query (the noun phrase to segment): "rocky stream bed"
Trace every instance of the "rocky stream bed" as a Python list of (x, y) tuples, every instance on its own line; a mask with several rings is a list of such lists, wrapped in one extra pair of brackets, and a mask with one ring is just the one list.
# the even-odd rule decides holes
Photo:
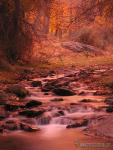
[[(71, 150), (77, 149), (80, 150), (84, 148), (79, 143), (100, 143), (105, 144), (104, 146), (100, 145), (98, 148), (106, 150), (106, 149), (113, 150), (112, 140), (113, 142), (113, 132), (111, 120), (113, 119), (113, 100), (112, 96), (113, 92), (107, 87), (100, 86), (96, 80), (100, 77), (106, 74), (106, 68), (100, 69), (89, 69), (85, 69), (70, 71), (64, 71), (58, 72), (52, 71), (47, 73), (37, 74), (30, 74), (30, 76), (24, 76), (24, 79), (15, 84), (6, 84), (3, 89), (1, 85), (0, 98), (0, 150), (11, 150), (15, 145), (17, 150), (39, 150), (43, 149), (50, 150), (54, 149), (56, 150), (60, 149)], [(100, 126), (105, 123), (106, 119), (110, 122), (110, 126), (109, 130), (104, 131), (104, 127), (102, 127), (103, 133)], [(86, 150), (91, 149), (91, 147), (85, 147)]]

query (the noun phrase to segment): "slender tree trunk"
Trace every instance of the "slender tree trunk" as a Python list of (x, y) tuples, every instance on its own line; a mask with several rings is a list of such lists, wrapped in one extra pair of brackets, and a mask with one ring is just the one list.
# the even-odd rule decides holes
[(20, 1), (21, 0), (14, 0), (15, 5), (14, 18), (14, 32), (17, 33), (18, 33), (19, 27), (19, 23), (20, 19), (19, 21), (20, 18), (21, 8), (20, 4), (21, 6)]
[(18, 60), (20, 56), (19, 57), (20, 53), (17, 49), (17, 40), (19, 33), (20, 23), (20, 19), (21, 7), (20, 0), (13, 0), (14, 2), (14, 11), (12, 15), (12, 29), (13, 30), (9, 31), (9, 42), (7, 50), (8, 52), (8, 58), (10, 55), (10, 61), (14, 61)]

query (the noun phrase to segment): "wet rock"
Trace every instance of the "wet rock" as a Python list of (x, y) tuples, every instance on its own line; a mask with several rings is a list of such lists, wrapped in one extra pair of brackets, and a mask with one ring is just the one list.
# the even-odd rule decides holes
[(58, 82), (57, 80), (51, 80), (53, 81), (48, 81), (42, 88), (42, 92), (48, 92), (54, 89), (59, 87)]
[(37, 127), (33, 125), (30, 125), (26, 123), (20, 123), (20, 126), (21, 130), (29, 132), (34, 132), (39, 131), (41, 130)]
[(30, 110), (27, 110), (19, 112), (19, 115), (29, 117), (29, 118), (38, 117), (42, 115), (45, 111), (43, 110), (38, 111)]
[(43, 92), (48, 92), (55, 88), (57, 86), (51, 85), (46, 85), (42, 88)]
[(67, 75), (65, 76), (70, 78), (75, 76), (77, 74), (74, 73), (72, 74)]
[(0, 126), (0, 133), (3, 133), (3, 127)]
[(55, 98), (50, 101), (55, 102), (60, 102), (65, 100), (62, 98)]
[(48, 92), (55, 88), (56, 86), (53, 82), (49, 82), (47, 83), (41, 88), (42, 92)]
[(53, 90), (53, 93), (59, 96), (72, 96), (76, 94), (72, 91), (68, 89), (64, 88), (57, 88)]
[(26, 108), (31, 108), (36, 107), (42, 105), (42, 102), (34, 100), (32, 100), (26, 104), (25, 107)]
[(14, 94), (19, 97), (22, 98), (26, 97), (29, 93), (28, 90), (25, 90), (27, 89), (20, 85), (11, 85), (13, 86), (9, 86), (6, 90), (8, 92)]
[(12, 111), (10, 112), (16, 111), (20, 108), (19, 107), (18, 105), (10, 104), (6, 104), (4, 107), (6, 111)]
[(18, 122), (17, 122), (14, 120), (10, 120), (6, 121), (3, 125), (3, 128), (8, 130), (15, 131), (13, 130), (18, 130), (19, 129), (19, 125)]
[(79, 102), (82, 102), (87, 103), (92, 102), (96, 102), (96, 100), (86, 99), (84, 99)]
[(77, 103), (70, 103), (70, 105), (73, 105), (71, 106), (76, 105), (77, 105)]
[(44, 95), (49, 95), (49, 93), (47, 92), (45, 92)]
[(34, 87), (38, 87), (42, 86), (42, 82), (40, 81), (32, 81), (31, 85)]
[(113, 106), (108, 106), (106, 110), (106, 112), (111, 113), (113, 112)]
[(83, 91), (79, 93), (79, 95), (83, 95), (87, 94)]
[(60, 116), (64, 116), (65, 115), (64, 111), (60, 110), (62, 111), (58, 111), (58, 115)]
[(99, 90), (101, 91), (97, 91), (93, 93), (93, 95), (98, 96), (109, 95), (111, 93), (109, 91), (105, 91)]
[(113, 105), (113, 97), (108, 97), (110, 98), (106, 98), (104, 102), (109, 105)]
[(46, 93), (50, 91), (50, 88), (46, 87), (42, 87), (41, 91), (42, 89), (42, 92), (46, 92)]
[(66, 127), (67, 128), (76, 128), (83, 127), (88, 125), (88, 120), (84, 119), (86, 120), (82, 120), (84, 121), (80, 123), (71, 124)]
[(7, 116), (0, 115), (0, 121), (5, 119), (6, 117)]

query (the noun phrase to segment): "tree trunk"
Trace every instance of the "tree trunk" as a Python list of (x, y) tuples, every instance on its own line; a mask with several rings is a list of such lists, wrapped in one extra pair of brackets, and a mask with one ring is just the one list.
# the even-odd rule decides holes
[(9, 37), (7, 50), (8, 54), (7, 52), (7, 57), (10, 57), (7, 59), (11, 59), (8, 61), (12, 61), (10, 62), (18, 60), (20, 56), (19, 57), (20, 53), (17, 49), (17, 39), (19, 35), (20, 21), (20, 17), (21, 17), (20, 15), (21, 11), (21, 7), (20, 0), (13, 0), (14, 2), (14, 11), (12, 15), (12, 30), (8, 29), (10, 30), (9, 33)]
[(14, 32), (18, 34), (19, 24), (19, 23), (20, 19), (19, 21), (20, 17), (21, 7), (20, 0), (14, 0), (15, 5), (14, 18)]

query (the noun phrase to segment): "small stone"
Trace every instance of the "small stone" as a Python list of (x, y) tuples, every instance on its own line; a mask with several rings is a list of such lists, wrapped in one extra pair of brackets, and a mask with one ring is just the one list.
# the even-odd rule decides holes
[(33, 87), (38, 87), (42, 86), (42, 82), (40, 81), (32, 81), (32, 83), (31, 83)]
[(113, 112), (113, 106), (108, 106), (106, 110), (106, 112), (111, 113)]
[(27, 110), (19, 112), (19, 115), (25, 116), (30, 118), (42, 116), (41, 115), (46, 111), (42, 110), (38, 111), (30, 110)]
[(55, 98), (50, 101), (54, 102), (59, 102), (64, 101), (63, 98)]
[(85, 95), (85, 92), (83, 91), (78, 94), (80, 95)]
[(86, 99), (84, 99), (79, 102), (89, 103), (92, 102), (96, 102), (96, 100)]
[(10, 104), (6, 104), (4, 107), (6, 111), (11, 111), (11, 112), (15, 111), (19, 109), (19, 106), (17, 105)]
[(7, 116), (0, 115), (0, 121), (5, 119), (6, 117)]
[(67, 126), (66, 128), (76, 128), (83, 127), (88, 125), (88, 120), (84, 119), (86, 120), (84, 120), (80, 123), (78, 123), (72, 124)]
[(110, 98), (106, 98), (104, 102), (109, 105), (113, 105), (113, 97), (108, 97)]
[(14, 120), (9, 120), (7, 121), (3, 124), (3, 128), (8, 130), (15, 131), (13, 130), (18, 130), (19, 128), (19, 124)]
[(41, 130), (37, 127), (33, 125), (30, 125), (26, 123), (20, 123), (20, 127), (22, 131), (23, 130), (29, 132), (34, 132), (39, 131)]
[(70, 105), (73, 105), (71, 106), (76, 105), (77, 105), (77, 103), (70, 103)]
[(64, 116), (65, 115), (64, 111), (58, 111), (58, 114)]
[(72, 96), (76, 94), (72, 91), (68, 89), (62, 88), (57, 88), (53, 90), (53, 94), (54, 93), (59, 96)]
[(32, 100), (26, 104), (25, 107), (26, 108), (31, 108), (36, 107), (42, 105), (42, 102), (34, 100)]
[(49, 93), (47, 92), (45, 92), (44, 95), (49, 95)]

